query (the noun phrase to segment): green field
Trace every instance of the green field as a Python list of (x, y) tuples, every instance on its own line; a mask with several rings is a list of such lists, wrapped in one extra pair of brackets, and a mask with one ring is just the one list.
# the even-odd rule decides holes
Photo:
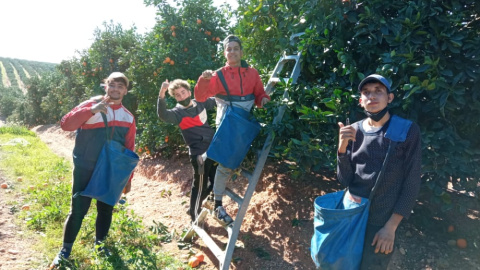
[(42, 74), (46, 72), (54, 71), (56, 64), (52, 63), (41, 62), (25, 60), (0, 57), (0, 86), (7, 87), (17, 87), (21, 89), (24, 89), (25, 82), (30, 78), (35, 76), (40, 78)]

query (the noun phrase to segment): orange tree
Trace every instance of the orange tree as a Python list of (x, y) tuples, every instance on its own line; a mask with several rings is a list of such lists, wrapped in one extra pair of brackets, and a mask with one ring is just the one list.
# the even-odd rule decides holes
[[(239, 7), (240, 20), (237, 32), (245, 39), (258, 63), (271, 68), (272, 58), (277, 59), (283, 47), (289, 49), (287, 37), (298, 32), (305, 32), (297, 46), (303, 53), (302, 73), (298, 86), (291, 89), (287, 112), (283, 125), (277, 127), (277, 147), (273, 150), (276, 155), (297, 162), (300, 170), (325, 167), (334, 170), (338, 129), (336, 122), (345, 120), (347, 116), (354, 121), (364, 117), (358, 106), (357, 84), (368, 74), (379, 73), (391, 79), (396, 90), (396, 98), (391, 108), (392, 112), (416, 121), (422, 129), (423, 169), (423, 180), (436, 196), (433, 198), (449, 203), (449, 197), (444, 191), (450, 181), (457, 190), (474, 191), (479, 182), (478, 161), (480, 157), (480, 138), (477, 134), (480, 130), (480, 119), (476, 117), (480, 112), (480, 88), (479, 84), (480, 38), (479, 2), (472, 0), (433, 1), (329, 0), (316, 1), (296, 0), (288, 1), (252, 0), (242, 2)], [(276, 40), (280, 46), (274, 50), (257, 50), (253, 48), (266, 46), (273, 48)]]
[[(138, 99), (138, 119), (137, 126), (139, 130), (139, 135), (137, 141), (138, 150), (152, 155), (161, 150), (168, 154), (184, 144), (177, 126), (164, 123), (157, 118), (156, 107), (158, 92), (162, 82), (167, 79), (171, 81), (178, 78), (191, 81), (192, 86), (203, 71), (207, 69), (214, 69), (219, 67), (224, 63), (219, 52), (220, 42), (225, 36), (229, 24), (227, 10), (220, 10), (214, 6), (211, 0), (195, 0), (176, 1), (178, 6), (174, 7), (163, 1), (144, 1), (150, 5), (156, 5), (158, 9), (157, 14), (158, 20), (153, 30), (145, 36), (143, 45), (137, 49), (132, 57), (132, 62), (128, 72), (134, 75), (135, 84), (133, 92)], [(175, 100), (169, 96), (167, 103), (169, 107), (175, 106)]]

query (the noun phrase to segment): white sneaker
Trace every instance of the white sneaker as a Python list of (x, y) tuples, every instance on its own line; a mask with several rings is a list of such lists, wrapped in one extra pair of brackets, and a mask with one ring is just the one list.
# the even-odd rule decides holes
[(233, 219), (228, 215), (223, 207), (224, 206), (220, 206), (215, 209), (215, 211), (214, 216), (221, 222), (226, 226), (227, 226), (233, 222)]

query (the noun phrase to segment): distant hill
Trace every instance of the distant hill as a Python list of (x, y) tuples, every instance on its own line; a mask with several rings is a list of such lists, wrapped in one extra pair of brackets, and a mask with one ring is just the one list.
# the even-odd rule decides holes
[(40, 77), (45, 72), (54, 71), (57, 64), (51, 63), (33, 61), (0, 57), (0, 85), (8, 88), (13, 86), (18, 87), (24, 91), (25, 91), (25, 83), (24, 83), (27, 79), (35, 76)]

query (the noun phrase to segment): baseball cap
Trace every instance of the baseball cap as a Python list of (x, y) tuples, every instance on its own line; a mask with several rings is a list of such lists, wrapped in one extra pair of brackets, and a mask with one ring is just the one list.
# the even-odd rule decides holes
[(127, 88), (129, 85), (129, 81), (128, 79), (123, 73), (119, 72), (115, 72), (111, 73), (107, 79), (107, 82), (111, 80), (120, 78), (125, 80), (126, 86)]
[(391, 93), (391, 86), (387, 79), (382, 76), (378, 74), (372, 74), (368, 76), (361, 81), (358, 87), (358, 90), (361, 91), (361, 90), (365, 84), (373, 82), (378, 82), (384, 85), (387, 89), (388, 93)]
[(230, 35), (226, 37), (223, 42), (223, 47), (225, 48), (226, 45), (230, 42), (237, 42), (240, 46), (241, 49), (242, 47), (241, 41), (238, 37), (234, 35)]

